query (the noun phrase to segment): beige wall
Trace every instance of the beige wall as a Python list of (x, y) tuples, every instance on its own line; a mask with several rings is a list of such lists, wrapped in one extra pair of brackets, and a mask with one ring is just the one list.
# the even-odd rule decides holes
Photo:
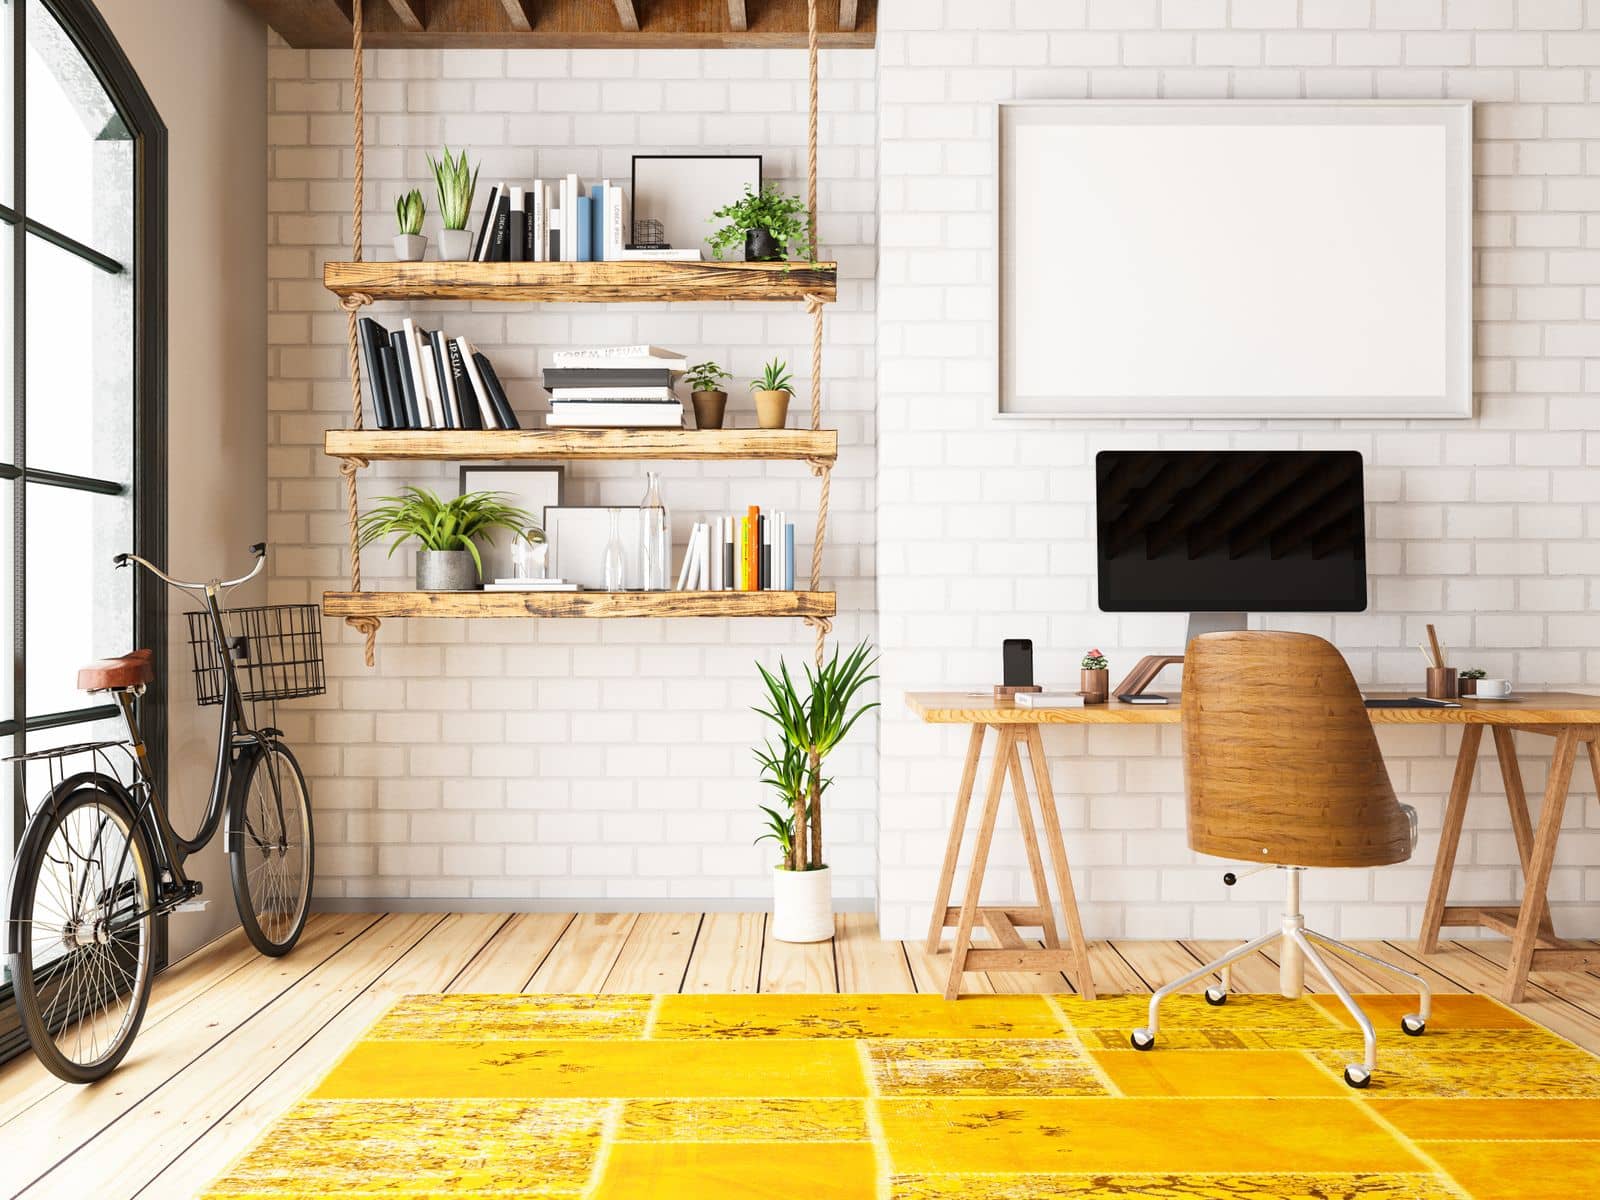
[[(148, 90), (169, 131), (169, 565), (179, 577), (204, 578), (248, 565), (246, 547), (266, 535), (266, 321), (265, 254), (266, 39), (263, 23), (239, 0), (97, 0), (101, 12)], [(215, 743), (214, 712), (197, 710), (181, 609), (175, 602), (169, 627), (171, 723), (169, 794), (179, 829), (194, 829), (205, 801)], [(177, 915), (171, 920), (172, 954), (178, 956), (236, 924), (220, 837), (192, 865), (212, 903), (205, 913)]]

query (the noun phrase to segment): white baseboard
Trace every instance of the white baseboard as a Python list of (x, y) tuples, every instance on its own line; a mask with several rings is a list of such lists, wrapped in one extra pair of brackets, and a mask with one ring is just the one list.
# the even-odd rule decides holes
[[(309, 908), (314, 912), (382, 912), (427, 913), (468, 912), (473, 913), (560, 912), (771, 912), (771, 899), (709, 898), (632, 899), (598, 898), (406, 898), (384, 897), (314, 897)], [(875, 912), (875, 902), (869, 898), (836, 898), (833, 902), (834, 911), (840, 913)]]

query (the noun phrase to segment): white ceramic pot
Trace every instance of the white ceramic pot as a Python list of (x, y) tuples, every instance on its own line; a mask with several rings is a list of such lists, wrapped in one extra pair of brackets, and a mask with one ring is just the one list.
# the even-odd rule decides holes
[(393, 237), (393, 247), (396, 260), (404, 262), (422, 261), (425, 255), (428, 239), (422, 235), (400, 234)]
[(792, 871), (777, 867), (773, 871), (774, 909), (772, 933), (780, 941), (800, 943), (820, 942), (833, 936), (833, 916), (831, 902), (831, 869), (826, 867), (808, 871)]
[(439, 256), (442, 261), (466, 261), (472, 256), (473, 232), (468, 229), (442, 229), (439, 235)]

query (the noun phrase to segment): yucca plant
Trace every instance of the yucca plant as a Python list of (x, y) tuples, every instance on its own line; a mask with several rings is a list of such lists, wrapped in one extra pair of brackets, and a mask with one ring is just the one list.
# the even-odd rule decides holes
[(404, 236), (420, 236), (426, 211), (420, 190), (413, 190), (397, 199), (395, 210), (399, 235)]
[(865, 640), (842, 660), (837, 647), (828, 662), (814, 670), (809, 664), (804, 668), (806, 690), (803, 695), (781, 658), (777, 675), (757, 663), (767, 694), (767, 706), (754, 709), (776, 725), (780, 743), (776, 750), (770, 742), (754, 753), (762, 769), (762, 780), (777, 791), (788, 812), (763, 807), (770, 829), (760, 840), (775, 839), (784, 853), (783, 867), (790, 870), (813, 870), (823, 868), (821, 800), (832, 781), (823, 775), (824, 759), (840, 744), (861, 717), (878, 705), (876, 701), (852, 707), (860, 690), (879, 677), (870, 673), (878, 658)]
[(466, 230), (476, 189), (478, 169), (469, 167), (465, 149), (461, 151), (458, 157), (452, 158), (451, 152), (445, 146), (442, 162), (427, 156), (435, 177), (440, 216), (445, 230)]
[(425, 551), (468, 550), (481, 577), (482, 559), (474, 540), (498, 528), (510, 530), (514, 536), (525, 536), (529, 528), (537, 528), (537, 522), (526, 510), (504, 502), (504, 492), (468, 492), (447, 501), (427, 489), (407, 485), (400, 496), (382, 496), (380, 505), (360, 519), (358, 544), (363, 548), (385, 537), (391, 537), (389, 557), (406, 541), (415, 539)]

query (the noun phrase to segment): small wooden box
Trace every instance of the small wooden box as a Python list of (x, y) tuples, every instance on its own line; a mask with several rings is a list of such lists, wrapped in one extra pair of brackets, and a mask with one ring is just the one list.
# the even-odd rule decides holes
[(1018, 693), (1036, 693), (1044, 691), (1042, 685), (994, 685), (994, 697), (997, 702), (1013, 700)]

